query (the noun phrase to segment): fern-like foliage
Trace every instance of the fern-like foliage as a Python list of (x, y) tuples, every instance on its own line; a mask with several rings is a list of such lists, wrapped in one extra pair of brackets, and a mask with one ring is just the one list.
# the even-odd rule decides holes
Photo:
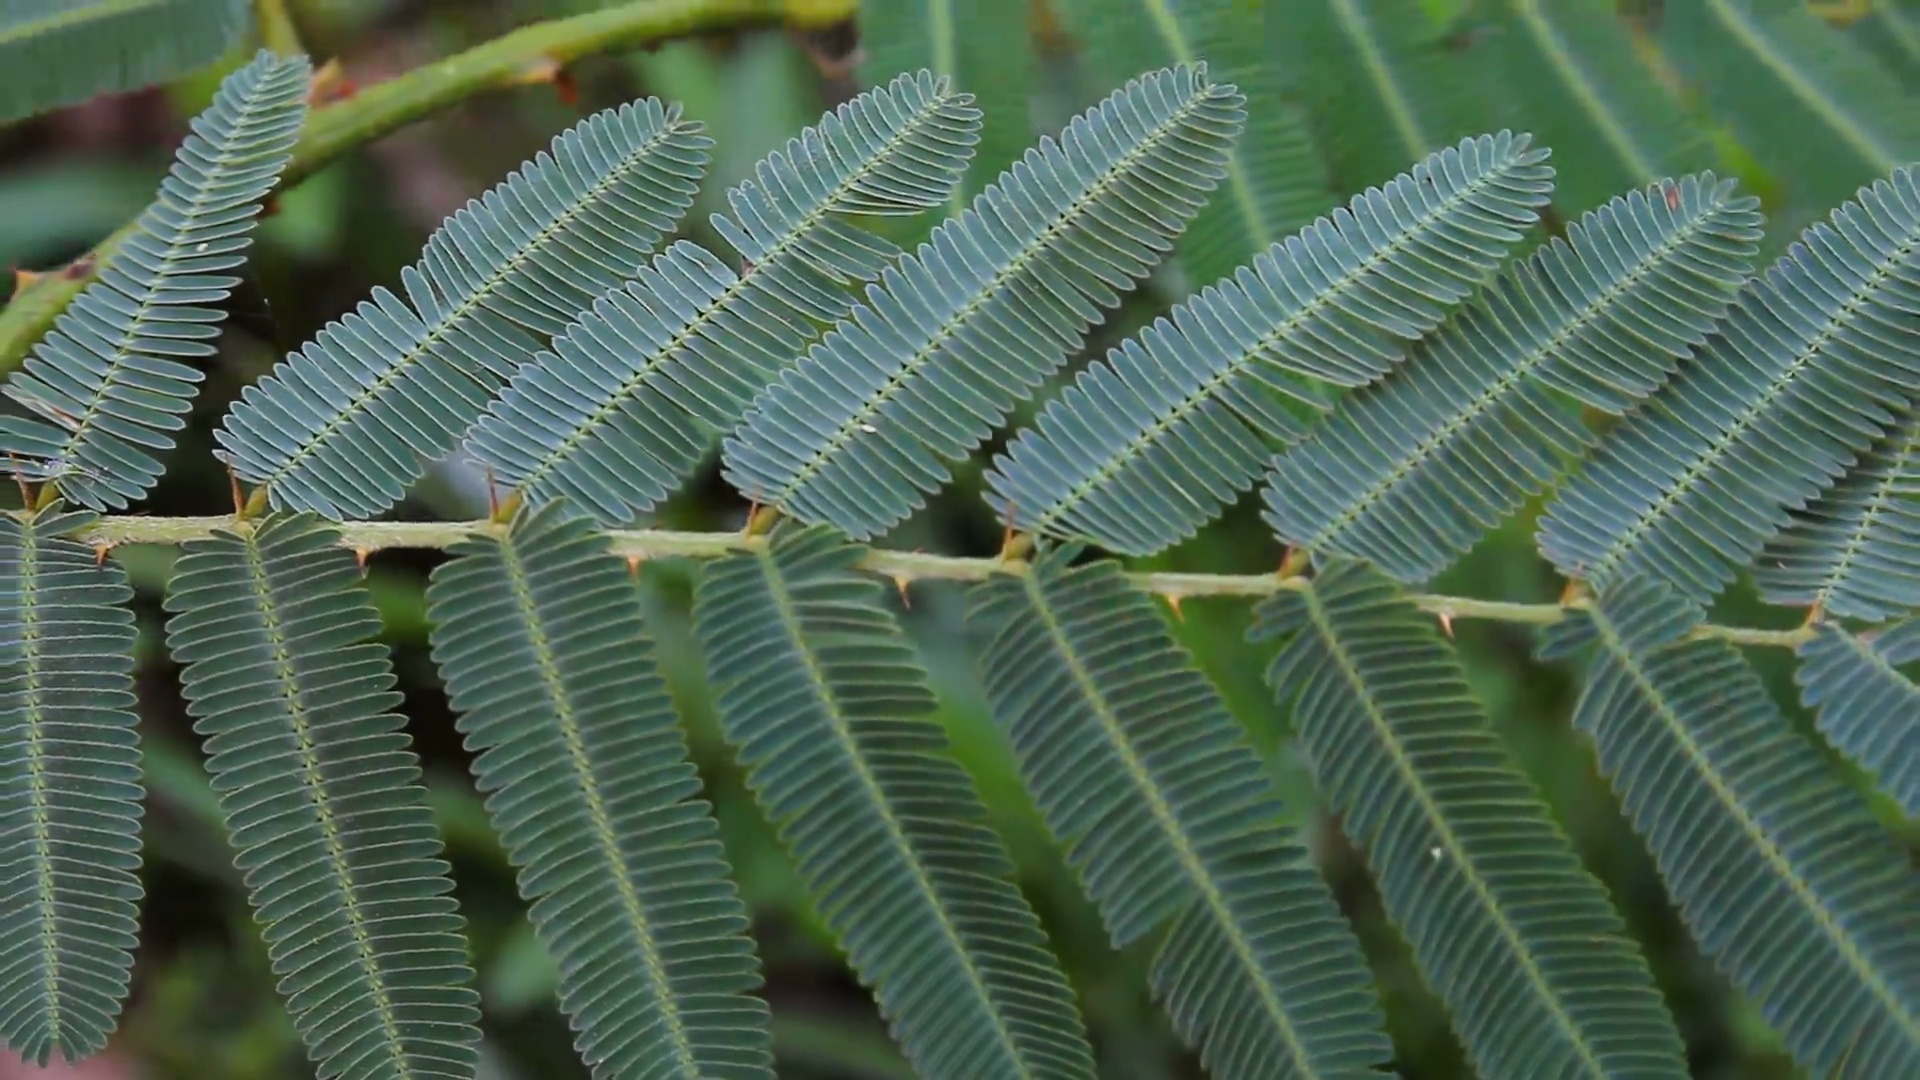
[(93, 549), (65, 536), (92, 521), (94, 515), (51, 508), (29, 517), (0, 516), (0, 1039), (23, 1059), (45, 1065), (56, 1053), (72, 1062), (103, 1047), (115, 1026), (127, 992), (141, 895), (139, 823), (143, 790), (133, 687), (134, 620), (127, 606), (133, 593), (120, 566), (98, 564)]
[(501, 536), (467, 539), (435, 573), (428, 592), (433, 654), (476, 760), (473, 769), (493, 823), (519, 872), (535, 932), (559, 965), (561, 1004), (580, 1032), (577, 1047), (596, 1075), (707, 1080), (772, 1077), (767, 1008), (750, 993), (761, 983), (743, 905), (728, 875), (715, 820), (705, 802), (641, 618), (635, 586), (586, 520), (558, 501), (519, 516)]
[(1391, 1052), (1361, 953), (1303, 845), (1280, 832), (1278, 802), (1259, 758), (1215, 691), (1176, 645), (1146, 596), (1131, 586), (1111, 560), (1072, 568), (1076, 547), (1046, 550), (1023, 574), (997, 576), (976, 588), (968, 624), (984, 644), (979, 656), (983, 685), (1019, 761), (1023, 779), (1098, 904), (1117, 947), (1170, 927), (1149, 975), (1154, 991), (1213, 1076), (1368, 1079)]
[(1084, 371), (996, 460), (987, 482), (994, 510), (1024, 529), (1049, 535), (1090, 539), (1115, 552), (1150, 555), (1196, 532), (1257, 479), (1276, 445), (1296, 441), (1306, 430), (1296, 412), (1319, 413), (1331, 407), (1312, 382), (1352, 388), (1376, 379), (1400, 359), (1405, 345), (1438, 327), (1452, 306), (1483, 284), (1549, 196), (1552, 171), (1526, 137), (1505, 133), (1471, 139), (1427, 157), (1383, 187), (1356, 195), (1345, 208), (1273, 247), (1231, 278), (1205, 290)]
[(1920, 687), (1898, 669), (1920, 659), (1920, 618), (1870, 636), (1826, 624), (1798, 651), (1801, 662), (1796, 674), (1804, 704), (1817, 712), (1819, 728), (1844, 754), (1874, 774), (1880, 789), (1888, 793), (1909, 817), (1920, 818)]
[(605, 524), (621, 524), (664, 500), (690, 473), (721, 432), (736, 424), (750, 401), (805, 349), (813, 321), (833, 322), (853, 305), (844, 284), (870, 280), (900, 253), (892, 244), (840, 221), (847, 214), (908, 214), (941, 204), (963, 172), (978, 136), (980, 114), (969, 98), (922, 70), (850, 101), (758, 164), (754, 178), (728, 193), (735, 217), (714, 216), (713, 223), (747, 264), (738, 274), (691, 241), (676, 242), (624, 288), (604, 295), (513, 380), (467, 442), (468, 454), (534, 501), (564, 496)]
[(1620, 574), (1644, 574), (1672, 584), (1695, 601), (1713, 596), (1788, 523), (1787, 510), (1809, 502), (1890, 427), (1920, 385), (1920, 332), (1909, 316), (1920, 281), (1920, 172), (1903, 168), (1872, 186), (1801, 236), (1781, 259), (1748, 287), (1720, 329), (1694, 359), (1605, 438), (1593, 463), (1560, 493), (1539, 531), (1540, 549), (1563, 573), (1602, 585)]
[(1028, 103), (1037, 79), (1037, 62), (1028, 29), (1030, 0), (862, 0), (859, 11), (860, 46), (866, 57), (861, 70), (863, 78), (875, 88), (924, 70), (968, 93), (982, 108), (979, 143), (965, 176), (952, 190), (947, 217), (959, 214), (969, 201), (1023, 154), (1034, 138)]
[(1275, 462), (1266, 492), (1266, 518), (1283, 540), (1321, 555), (1341, 554), (1370, 560), (1394, 578), (1413, 583), (1431, 578), (1555, 477), (1565, 457), (1585, 452), (1591, 440), (1583, 424), (1553, 397), (1556, 390), (1609, 413), (1620, 413), (1661, 385), (1723, 316), (1746, 280), (1761, 232), (1757, 201), (1708, 173), (1634, 192), (1582, 218), (1486, 294), (1480, 303), (1416, 346), (1408, 362), (1343, 402), (1335, 415)]
[(68, 500), (97, 509), (120, 509), (146, 495), (163, 471), (158, 456), (169, 449), (204, 375), (192, 362), (212, 356), (226, 298), (239, 279), (230, 273), (244, 263), (260, 206), (284, 167), (306, 115), (310, 66), (304, 58), (284, 59), (265, 52), (223, 81), (209, 108), (195, 119), (156, 198), (92, 283), (78, 296), (3, 391), (36, 415), (0, 417), (0, 453), (25, 460), (27, 475), (53, 481)]
[(1384, 577), (1362, 563), (1336, 558), (1307, 586), (1262, 603), (1253, 637), (1283, 641), (1267, 676), (1281, 702), (1293, 701), (1294, 731), (1322, 794), (1374, 868), (1386, 910), (1406, 934), (1415, 957), (1445, 1004), (1480, 1075), (1488, 1079), (1687, 1077), (1679, 1037), (1621, 921), (1473, 700), (1457, 659), (1439, 638), (1437, 628)]
[(1894, 425), (1848, 468), (1844, 476), (1808, 506), (1793, 513), (1791, 524), (1768, 544), (1755, 565), (1755, 578), (1765, 599), (1776, 604), (1810, 606), (1838, 615), (1881, 621), (1920, 608), (1920, 412), (1909, 407)]
[(781, 526), (763, 549), (717, 560), (704, 568), (695, 596), (695, 621), (724, 728), (749, 771), (749, 783), (863, 982), (872, 987), (896, 1038), (925, 1080), (978, 1080), (985, 1077), (1092, 1079), (1094, 1066), (1070, 992), (1029, 907), (1009, 879), (1012, 867), (965, 772), (946, 753), (947, 737), (930, 716), (936, 704), (910, 645), (884, 606), (879, 582), (854, 570), (863, 552), (824, 527)]
[(8, 74), (0, 83), (0, 124), (81, 101), (98, 94), (123, 92), (165, 81), (214, 62), (239, 41), (248, 25), (248, 0), (10, 0), (0, 8), (0, 70)]
[(401, 702), (386, 649), (375, 640), (379, 617), (364, 593), (354, 558), (331, 530), (308, 515), (288, 515), (183, 545), (167, 599), (169, 649), (182, 668), (181, 687), (209, 755), (207, 763), (282, 993), (321, 1080), (417, 1080), (428, 1077), (471, 1078), (476, 1070), (477, 1002), (449, 877), (402, 717), (390, 711)]
[(856, 538), (872, 537), (904, 519), (948, 478), (948, 463), (984, 441), (1020, 401), (1063, 363), (1088, 329), (1149, 271), (1223, 175), (1225, 161), (1244, 121), (1244, 99), (1233, 86), (1211, 83), (1203, 64), (1163, 69), (1130, 82), (1070, 124), (1059, 139), (1044, 139), (958, 218), (944, 223), (914, 256), (887, 271), (858, 307), (752, 404), (738, 431), (724, 442), (724, 473), (737, 490), (806, 522), (828, 522)]
[(1525, 118), (1527, 129), (1557, 150), (1561, 161), (1555, 203), (1564, 217), (1601, 206), (1618, 193), (1712, 165), (1714, 153), (1707, 138), (1645, 67), (1612, 5), (1580, 2), (1555, 3), (1538, 0), (1500, 0), (1482, 7), (1488, 22), (1476, 31), (1488, 35), (1503, 90)]
[(235, 402), (216, 437), (241, 479), (266, 486), (271, 505), (334, 519), (376, 515), (402, 498), (430, 461), (452, 450), (501, 386), (540, 350), (538, 336), (554, 334), (601, 293), (637, 272), (648, 252), (688, 209), (704, 172), (710, 140), (674, 106), (648, 99), (596, 114), (556, 138), (545, 152), (447, 220), (429, 240), (421, 261), (402, 271), (405, 300), (380, 287), (352, 313), (333, 323)]
[(1700, 945), (1737, 986), (1753, 997), (1800, 1062), (1816, 1076), (1885, 1077), (1920, 1075), (1920, 887), (1897, 846), (1877, 825), (1859, 797), (1821, 764), (1821, 755), (1787, 725), (1755, 674), (1728, 643), (1689, 636), (1703, 612), (1678, 592), (1649, 578), (1621, 579), (1591, 608), (1546, 633), (1542, 654), (1552, 658), (1589, 645), (1596, 654), (1575, 714), (1575, 725), (1593, 737), (1602, 764)]
[(1178, 249), (1189, 279), (1204, 285), (1226, 277), (1244, 262), (1330, 209), (1335, 201), (1323, 164), (1297, 108), (1286, 98), (1281, 70), (1265, 53), (1261, 13), (1255, 6), (1237, 3), (1168, 3), (1163, 0), (1066, 0), (1060, 12), (1081, 42), (1081, 54), (1113, 85), (1135, 73), (1164, 65), (1207, 61), (1212, 77), (1236, 85), (1248, 99), (1247, 128), (1228, 156), (1224, 181), (1184, 234)]

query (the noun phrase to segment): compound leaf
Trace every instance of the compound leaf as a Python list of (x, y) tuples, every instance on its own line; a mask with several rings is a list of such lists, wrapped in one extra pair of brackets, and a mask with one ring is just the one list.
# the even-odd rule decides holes
[(1849, 758), (1874, 774), (1878, 784), (1911, 818), (1920, 818), (1920, 688), (1898, 668), (1920, 659), (1920, 620), (1912, 620), (1870, 637), (1825, 624), (1798, 651), (1801, 662), (1796, 674), (1805, 706), (1816, 711), (1819, 730)]
[(0, 84), (0, 124), (110, 93), (130, 91), (169, 80), (218, 61), (246, 32), (251, 5), (245, 0), (9, 0), (0, 11), (0, 70), (8, 74)]

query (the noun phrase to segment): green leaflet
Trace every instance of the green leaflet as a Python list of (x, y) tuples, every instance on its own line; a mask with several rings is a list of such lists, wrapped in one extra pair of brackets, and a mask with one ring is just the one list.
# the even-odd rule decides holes
[(1560, 472), (1564, 459), (1584, 454), (1593, 439), (1553, 393), (1561, 391), (1597, 409), (1619, 414), (1652, 392), (1707, 338), (1746, 280), (1762, 233), (1758, 202), (1708, 173), (1635, 191), (1583, 217), (1482, 296), (1479, 303), (1415, 346), (1409, 361), (1342, 401), (1334, 415), (1274, 461), (1265, 495), (1266, 520), (1286, 543), (1316, 552), (1368, 559), (1398, 581), (1423, 583), (1441, 571)]
[(207, 763), (282, 993), (321, 1080), (418, 1080), (475, 1076), (478, 1010), (458, 912), (404, 721), (386, 646), (374, 641), (379, 618), (363, 591), (356, 563), (334, 532), (307, 515), (278, 516), (183, 545), (167, 599), (169, 650), (182, 667), (181, 687), (209, 755)]
[(1920, 287), (1920, 173), (1903, 168), (1834, 211), (1829, 221), (1810, 227), (1764, 276), (1752, 282), (1704, 350), (1603, 440), (1593, 462), (1560, 493), (1538, 530), (1539, 548), (1564, 574), (1602, 586), (1621, 574), (1647, 575), (1667, 582), (1693, 601), (1710, 599), (1788, 523), (1788, 509), (1809, 503), (1886, 430), (1920, 386), (1920, 335), (1908, 315), (1913, 290)]
[(1079, 39), (1081, 54), (1109, 86), (1153, 67), (1206, 60), (1214, 78), (1237, 85), (1248, 100), (1247, 130), (1228, 155), (1225, 179), (1182, 237), (1178, 254), (1190, 280), (1200, 284), (1212, 283), (1233, 273), (1238, 266), (1332, 208), (1336, 200), (1321, 160), (1293, 103), (1285, 98), (1282, 71), (1265, 52), (1260, 8), (1244, 2), (1196, 3), (1185, 0), (1065, 0), (1061, 13)]
[(451, 217), (431, 237), (420, 261), (401, 272), (405, 300), (384, 288), (328, 327), (235, 401), (215, 438), (241, 480), (266, 486), (272, 506), (335, 519), (371, 517), (399, 501), (431, 460), (450, 452), (505, 382), (539, 350), (539, 338), (557, 333), (599, 294), (636, 273), (646, 255), (689, 207), (706, 165), (709, 140), (673, 106), (646, 99), (594, 115), (554, 139), (549, 149)]
[(744, 907), (728, 873), (716, 823), (705, 801), (643, 624), (634, 585), (601, 536), (561, 502), (521, 513), (501, 536), (467, 539), (434, 571), (428, 593), (433, 655), (476, 760), (473, 769), (492, 821), (517, 869), (536, 933), (559, 967), (561, 1004), (579, 1033), (577, 1048), (597, 1076), (773, 1079), (767, 1007), (751, 994), (761, 982)]
[(755, 177), (728, 193), (734, 219), (715, 214), (712, 222), (750, 268), (738, 274), (697, 244), (681, 240), (655, 258), (626, 288), (610, 291), (554, 339), (551, 349), (519, 372), (469, 438), (466, 453), (535, 502), (564, 496), (606, 525), (622, 525), (662, 501), (692, 472), (720, 432), (735, 426), (749, 402), (805, 349), (815, 322), (832, 323), (854, 305), (844, 284), (872, 279), (900, 253), (891, 243), (838, 220), (849, 214), (909, 215), (944, 201), (967, 162), (978, 136), (980, 113), (967, 97), (923, 70), (847, 102), (757, 165)]
[(1619, 193), (1714, 164), (1716, 157), (1708, 134), (1699, 128), (1636, 54), (1634, 44), (1612, 3), (1574, 0), (1494, 0), (1487, 12), (1487, 25), (1477, 29), (1496, 64), (1502, 93), (1520, 112), (1526, 127), (1555, 148), (1560, 164), (1555, 203), (1563, 219), (1600, 206)]
[(105, 1046), (127, 995), (142, 887), (138, 876), (143, 788), (133, 681), (135, 630), (126, 575), (118, 564), (97, 564), (93, 548), (64, 537), (95, 519), (90, 513), (63, 513), (55, 506), (28, 517), (0, 513), (0, 979), (0, 1040), (18, 1056), (43, 1066), (56, 1054), (72, 1062)]
[(95, 509), (121, 509), (144, 497), (161, 475), (162, 465), (204, 376), (192, 361), (213, 357), (225, 300), (240, 279), (230, 273), (244, 264), (261, 204), (275, 184), (306, 118), (310, 68), (305, 58), (282, 59), (265, 52), (223, 80), (209, 107), (194, 120), (153, 203), (143, 212), (132, 232), (39, 343), (3, 392), (35, 415), (0, 417), (0, 454), (26, 459), (28, 477), (52, 480), (67, 499)]
[(866, 55), (860, 75), (870, 86), (882, 86), (900, 75), (927, 69), (977, 100), (983, 111), (979, 148), (965, 176), (953, 189), (945, 216), (958, 216), (969, 200), (1021, 156), (1034, 139), (1028, 101), (1037, 79), (1037, 64), (1028, 27), (1031, 0), (862, 0), (859, 13), (860, 46)]
[(741, 493), (807, 523), (827, 522), (857, 538), (871, 537), (902, 521), (948, 478), (947, 463), (986, 440), (1016, 406), (1064, 362), (1087, 330), (1151, 269), (1222, 176), (1224, 161), (1244, 122), (1244, 99), (1232, 86), (1209, 83), (1204, 65), (1159, 70), (1132, 81), (1071, 122), (1059, 139), (1045, 138), (959, 217), (942, 224), (914, 255), (889, 268), (857, 307), (753, 403), (737, 432), (723, 442), (724, 475)]
[(167, 81), (212, 63), (238, 43), (248, 27), (250, 6), (247, 0), (9, 0), (0, 12), (0, 70), (7, 74), (0, 82), (0, 124), (76, 103), (100, 94), (124, 92)]
[(1300, 591), (1281, 592), (1261, 605), (1252, 638), (1283, 642), (1267, 676), (1280, 702), (1293, 702), (1294, 730), (1321, 792), (1373, 867), (1387, 912), (1405, 934), (1429, 982), (1441, 996), (1480, 1076), (1490, 1080), (1587, 1077), (1683, 1080), (1687, 1075), (1680, 1041), (1643, 961), (1598, 882), (1592, 879), (1470, 694), (1457, 658), (1440, 640), (1436, 626), (1385, 578), (1361, 563), (1336, 559)]
[(1283, 63), (1291, 74), (1289, 87), (1308, 104), (1310, 124), (1329, 168), (1335, 191), (1357, 191), (1393, 177), (1407, 162), (1420, 159), (1475, 132), (1491, 128), (1498, 113), (1483, 98), (1477, 77), (1465, 58), (1450, 46), (1424, 0), (1261, 0), (1267, 17), (1270, 63)]
[(1735, 648), (1722, 641), (1689, 637), (1703, 613), (1674, 590), (1647, 578), (1623, 578), (1601, 596), (1597, 607), (1546, 632), (1541, 654), (1552, 659), (1589, 644), (1598, 646), (1574, 719), (1595, 741), (1601, 763), (1702, 948), (1743, 992), (1750, 994), (1800, 1062), (1815, 1076), (1886, 1077), (1920, 1075), (1920, 888), (1901, 851), (1879, 827), (1857, 795), (1825, 767), (1817, 750), (1794, 732)]
[(1831, 614), (1884, 621), (1920, 607), (1920, 412), (1911, 408), (1858, 458), (1840, 479), (1805, 508), (1795, 510), (1788, 528), (1773, 538), (1754, 564), (1754, 579), (1769, 603), (1816, 607)]
[(1009, 878), (1012, 867), (965, 772), (948, 756), (945, 732), (930, 718), (936, 704), (911, 645), (883, 606), (880, 582), (854, 571), (863, 551), (825, 528), (781, 526), (762, 550), (720, 559), (704, 567), (695, 600), (695, 621), (725, 732), (749, 771), (749, 784), (863, 983), (873, 988), (894, 1036), (925, 1080), (1093, 1078), (1092, 1060), (1070, 992), (1033, 914)]
[(988, 499), (998, 516), (1034, 533), (1092, 540), (1115, 552), (1151, 555), (1195, 533), (1255, 481), (1277, 446), (1299, 439), (1306, 428), (1294, 411), (1323, 412), (1331, 406), (1310, 381), (1350, 387), (1367, 384), (1397, 364), (1407, 343), (1437, 328), (1453, 306), (1483, 284), (1548, 199), (1553, 171), (1525, 136), (1505, 132), (1473, 138), (1429, 156), (1381, 188), (1367, 191), (1175, 309), (1089, 367), (997, 456), (987, 477)]
[(1819, 729), (1848, 757), (1876, 775), (1879, 788), (1891, 796), (1909, 818), (1920, 818), (1920, 687), (1898, 669), (1920, 659), (1920, 620), (1911, 620), (1877, 634), (1853, 633), (1830, 624), (1819, 627), (1815, 637), (1797, 650), (1801, 662), (1796, 674), (1804, 704), (1817, 712)]
[(1278, 826), (1280, 807), (1259, 757), (1214, 690), (1172, 639), (1147, 597), (1130, 586), (1111, 560), (1072, 569), (1076, 547), (1046, 550), (1022, 575), (998, 575), (975, 588), (967, 624), (984, 643), (977, 658), (996, 721), (1013, 746), (1024, 781), (1101, 910), (1117, 948), (1170, 926), (1149, 976), (1155, 993), (1213, 1076), (1378, 1080), (1374, 1068), (1391, 1057), (1372, 983), (1358, 947), (1304, 846)]

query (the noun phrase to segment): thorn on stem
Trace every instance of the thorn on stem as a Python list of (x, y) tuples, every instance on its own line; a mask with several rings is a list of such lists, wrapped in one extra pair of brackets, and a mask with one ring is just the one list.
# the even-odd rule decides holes
[(1453, 614), (1450, 610), (1442, 608), (1436, 614), (1443, 633), (1449, 640), (1455, 637), (1453, 626)]
[(902, 574), (893, 576), (893, 581), (904, 608), (911, 609), (912, 605), (909, 588), (914, 579), (913, 575)]
[(45, 277), (43, 273), (24, 269), (17, 266), (11, 267), (14, 280), (14, 291), (16, 295), (29, 289), (39, 283)]
[(308, 96), (309, 106), (317, 107), (349, 99), (358, 93), (357, 81), (346, 75), (337, 57), (328, 60), (317, 69), (311, 81)]
[(357, 566), (364, 579), (368, 571), (368, 565), (369, 559), (373, 552), (371, 548), (357, 546), (353, 548)]
[(1162, 594), (1167, 603), (1176, 621), (1184, 623), (1184, 615), (1182, 606), (1184, 595), (1178, 592), (1170, 591)]
[(1824, 596), (1814, 602), (1809, 608), (1803, 625), (1811, 627), (1817, 625), (1822, 622), (1825, 616), (1824, 605)]
[(633, 580), (638, 581), (645, 556), (636, 554), (625, 556), (625, 562), (630, 576)]
[(109, 555), (115, 546), (111, 543), (107, 542), (97, 542), (93, 545), (94, 551), (96, 568), (103, 568)]
[(91, 275), (95, 267), (97, 260), (91, 252), (76, 259), (61, 271), (62, 276), (68, 280), (81, 280)]
[(549, 55), (540, 57), (522, 70), (516, 80), (523, 85), (552, 84), (560, 101), (570, 107), (577, 107), (580, 99), (577, 79), (558, 59)]

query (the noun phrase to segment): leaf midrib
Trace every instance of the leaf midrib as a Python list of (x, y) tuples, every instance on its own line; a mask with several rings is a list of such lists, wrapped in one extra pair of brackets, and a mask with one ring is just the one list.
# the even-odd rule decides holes
[(1801, 76), (1800, 72), (1773, 47), (1773, 42), (1753, 24), (1747, 14), (1735, 10), (1724, 0), (1704, 0), (1715, 18), (1740, 45), (1744, 46), (1763, 67), (1775, 74), (1781, 83), (1812, 112), (1819, 116), (1857, 152), (1861, 154), (1875, 173), (1889, 172), (1899, 164), (1902, 155), (1888, 152), (1870, 132), (1860, 126), (1846, 110)]
[(1560, 74), (1561, 81), (1635, 180), (1643, 183), (1656, 179), (1662, 170), (1635, 142), (1627, 125), (1620, 123), (1593, 80), (1568, 49), (1560, 30), (1545, 15), (1543, 5), (1536, 0), (1510, 0), (1516, 17), (1528, 31), (1553, 69)]
[(1855, 527), (1849, 530), (1846, 541), (1814, 597), (1815, 610), (1827, 610), (1835, 594), (1857, 583), (1850, 581), (1854, 567), (1882, 519), (1891, 511), (1893, 504), (1906, 499), (1901, 490), (1904, 484), (1912, 481), (1908, 471), (1916, 455), (1920, 453), (1920, 412), (1904, 418), (1899, 425), (1898, 449), (1885, 464), (1884, 473), (1874, 485)]
[(20, 598), (20, 625), (26, 722), (25, 735), (28, 766), (31, 832), (43, 976), (45, 1022), (50, 1040), (64, 1049), (60, 953), (60, 923), (57, 899), (58, 885), (53, 864), (50, 797), (43, 732), (45, 703), (41, 699), (39, 632), (41, 597), (38, 578), (41, 559), (40, 531), (33, 522), (17, 523), (21, 541), (19, 566)]

